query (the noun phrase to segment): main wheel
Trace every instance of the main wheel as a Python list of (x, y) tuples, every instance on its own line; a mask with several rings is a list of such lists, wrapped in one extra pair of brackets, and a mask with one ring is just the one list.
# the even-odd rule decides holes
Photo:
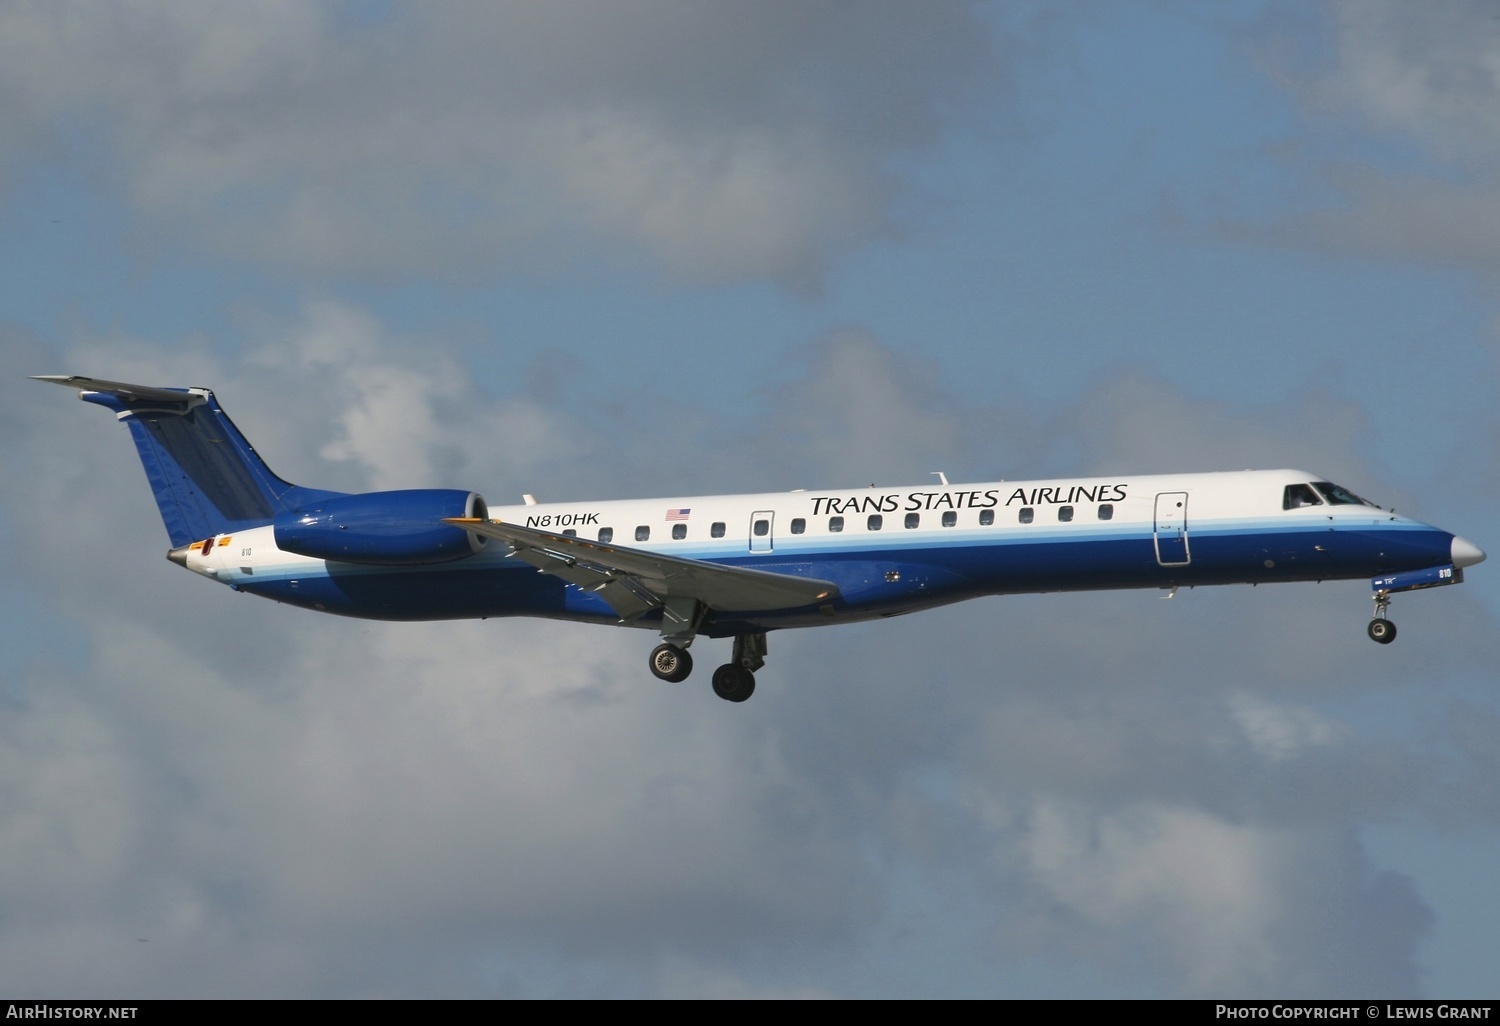
[(649, 662), (651, 672), (660, 679), (673, 683), (683, 681), (692, 673), (693, 661), (688, 651), (664, 642), (652, 651)]
[(755, 689), (755, 679), (752, 672), (729, 662), (721, 666), (714, 672), (712, 680), (713, 689), (719, 697), (732, 702), (742, 702), (750, 698)]
[(1383, 618), (1375, 618), (1370, 621), (1367, 630), (1369, 637), (1378, 643), (1389, 644), (1395, 639), (1397, 631), (1393, 622)]

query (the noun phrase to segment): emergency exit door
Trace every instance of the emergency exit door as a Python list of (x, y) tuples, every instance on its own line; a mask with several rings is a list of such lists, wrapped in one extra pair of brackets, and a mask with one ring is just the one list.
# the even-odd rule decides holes
[(750, 552), (768, 552), (773, 550), (773, 533), (774, 511), (758, 511), (752, 513), (750, 526), (749, 547)]

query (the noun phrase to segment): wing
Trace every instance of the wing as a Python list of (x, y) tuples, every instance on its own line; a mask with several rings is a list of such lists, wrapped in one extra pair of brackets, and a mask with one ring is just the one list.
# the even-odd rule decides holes
[(831, 581), (736, 567), (665, 555), (658, 552), (616, 546), (530, 528), (474, 518), (452, 518), (448, 522), (508, 544), (514, 556), (547, 573), (599, 594), (623, 619), (633, 619), (672, 600), (693, 599), (714, 610), (744, 612), (801, 607), (836, 597), (839, 588)]

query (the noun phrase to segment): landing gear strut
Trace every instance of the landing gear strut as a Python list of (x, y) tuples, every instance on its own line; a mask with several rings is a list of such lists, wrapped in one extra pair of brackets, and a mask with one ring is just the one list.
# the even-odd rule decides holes
[(693, 661), (688, 651), (707, 608), (692, 598), (679, 596), (668, 599), (663, 608), (661, 643), (653, 650), (649, 658), (650, 671), (659, 679), (674, 683), (684, 681), (692, 673)]
[(1397, 631), (1395, 624), (1385, 617), (1390, 603), (1390, 591), (1381, 590), (1376, 592), (1374, 596), (1375, 608), (1374, 617), (1370, 622), (1367, 629), (1368, 636), (1374, 641), (1381, 644), (1389, 644), (1395, 639)]
[(721, 666), (714, 672), (712, 680), (713, 689), (719, 697), (732, 702), (743, 702), (753, 694), (755, 689), (754, 671), (764, 665), (767, 648), (766, 633), (736, 635), (731, 661)]

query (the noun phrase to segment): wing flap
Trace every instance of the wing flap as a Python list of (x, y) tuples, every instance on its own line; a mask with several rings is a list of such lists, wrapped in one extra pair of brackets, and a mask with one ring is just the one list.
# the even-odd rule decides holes
[(664, 555), (654, 551), (623, 547), (490, 520), (456, 518), (447, 521), (508, 544), (514, 557), (580, 587), (597, 592), (625, 619), (635, 618), (675, 597), (690, 597), (717, 611), (747, 612), (802, 607), (837, 597), (838, 587), (829, 581)]

